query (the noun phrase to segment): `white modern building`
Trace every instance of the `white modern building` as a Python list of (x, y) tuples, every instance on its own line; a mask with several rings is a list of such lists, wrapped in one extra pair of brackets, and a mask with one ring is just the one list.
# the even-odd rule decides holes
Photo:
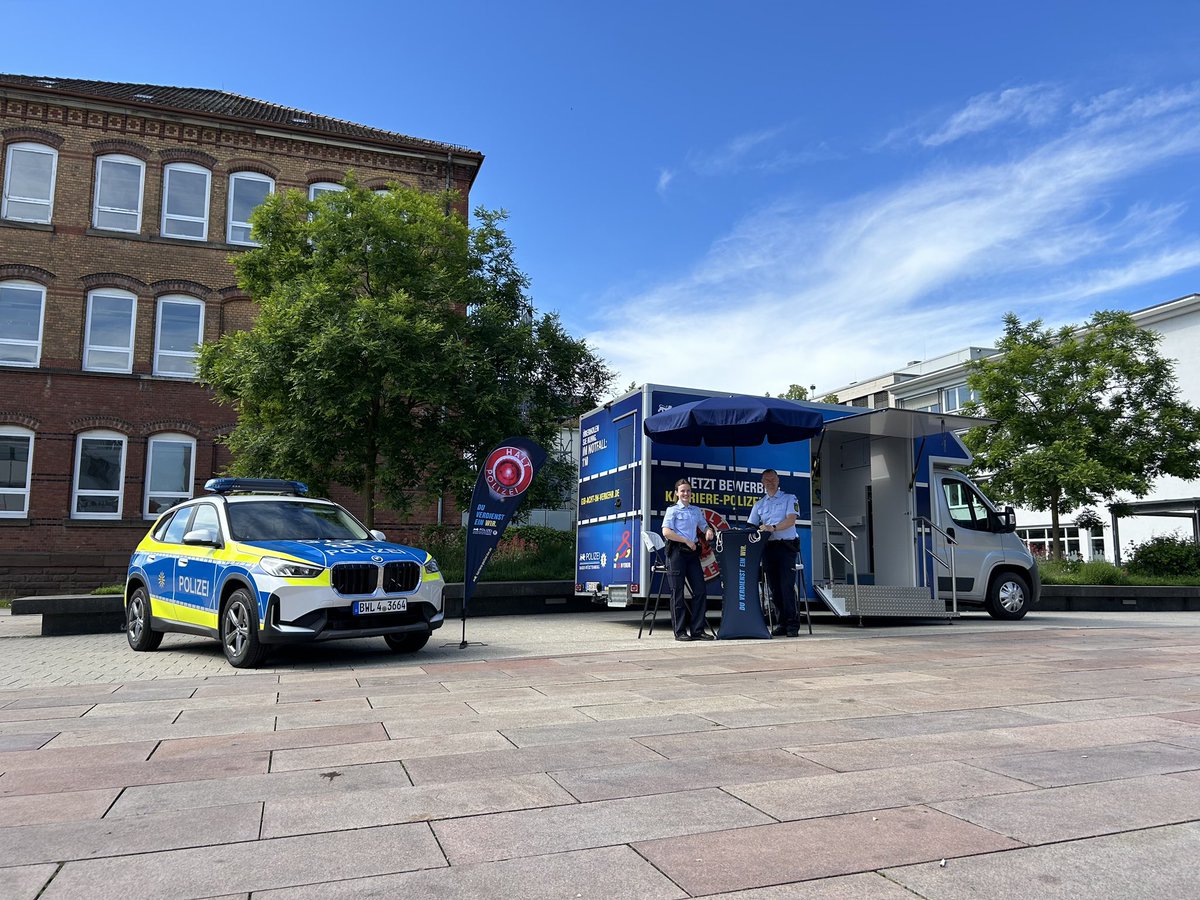
[[(1150, 493), (1142, 499), (1127, 498), (1129, 514), (1116, 519), (1105, 507), (1096, 510), (1110, 521), (1104, 527), (1079, 528), (1070, 514), (1061, 519), (1064, 553), (1086, 559), (1102, 557), (1119, 563), (1129, 544), (1142, 542), (1155, 535), (1170, 533), (1189, 535), (1200, 542), (1200, 482), (1164, 477), (1156, 481)], [(971, 396), (966, 383), (966, 363), (995, 354), (994, 348), (970, 347), (926, 360), (917, 360), (886, 374), (833, 389), (817, 391), (814, 396), (836, 395), (842, 404), (872, 408), (891, 407), (949, 413), (960, 411)], [(1159, 353), (1173, 362), (1181, 398), (1194, 406), (1200, 406), (1200, 294), (1193, 294), (1130, 313), (1137, 325), (1160, 333)], [(1035, 553), (1047, 553), (1050, 540), (1050, 517), (1047, 511), (1017, 510), (1018, 532)]]

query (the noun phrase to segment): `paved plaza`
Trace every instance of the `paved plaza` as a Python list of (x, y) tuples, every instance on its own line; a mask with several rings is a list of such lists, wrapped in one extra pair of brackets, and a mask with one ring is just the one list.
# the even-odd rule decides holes
[(819, 619), (814, 636), (790, 640), (675, 643), (667, 626), (640, 640), (633, 611), (472, 619), (465, 651), (453, 622), (414, 657), (396, 657), (380, 639), (287, 649), (255, 673), (232, 673), (214, 642), (169, 634), (159, 653), (133, 654), (121, 634), (41, 638), (37, 618), (0, 615), (0, 899), (302, 897), (733, 898), (1196, 898), (1200, 884), (1200, 614), (1035, 613), (1015, 624), (970, 614), (952, 624), (860, 629)]

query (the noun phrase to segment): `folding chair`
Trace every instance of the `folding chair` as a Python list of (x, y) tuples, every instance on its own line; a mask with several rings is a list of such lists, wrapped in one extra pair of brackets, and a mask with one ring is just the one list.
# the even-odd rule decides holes
[[(647, 617), (651, 618), (648, 634), (652, 634), (656, 620), (662, 595), (662, 587), (669, 570), (665, 555), (665, 541), (659, 534), (648, 530), (643, 530), (641, 536), (644, 547), (651, 555), (649, 590), (644, 604), (638, 638), (641, 638)], [(651, 611), (650, 602), (651, 594), (654, 598), (654, 605)], [(658, 579), (658, 589), (655, 591), (655, 580), (656, 575)]]

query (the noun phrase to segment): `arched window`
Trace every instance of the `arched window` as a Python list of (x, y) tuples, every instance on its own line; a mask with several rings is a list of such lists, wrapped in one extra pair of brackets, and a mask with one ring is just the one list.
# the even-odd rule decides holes
[(210, 184), (211, 176), (207, 169), (191, 163), (173, 163), (164, 167), (161, 235), (171, 237), (201, 241), (207, 238)]
[(46, 291), (42, 285), (33, 282), (18, 280), (0, 281), (0, 365), (35, 367), (39, 366), (42, 339)]
[(14, 143), (8, 147), (6, 158), (2, 216), (6, 219), (47, 224), (51, 222), (56, 177), (57, 151), (50, 147), (34, 143)]
[(23, 518), (28, 515), (31, 471), (33, 454), (34, 432), (26, 428), (9, 425), (0, 425), (0, 518)]
[(79, 434), (76, 441), (76, 454), (73, 483), (72, 519), (117, 519), (121, 518), (127, 440), (123, 434), (105, 430), (94, 430)]
[(145, 167), (143, 161), (131, 156), (115, 154), (98, 157), (97, 161), (93, 224), (98, 229), (139, 232), (141, 228), (141, 216)]
[(197, 349), (203, 338), (204, 306), (200, 300), (186, 295), (167, 295), (158, 299), (154, 368), (154, 374), (173, 377), (194, 378)]
[(172, 506), (192, 497), (194, 478), (195, 451), (196, 441), (187, 434), (163, 433), (151, 437), (148, 442), (143, 516), (152, 520)]
[(83, 370), (128, 373), (132, 371), (136, 307), (136, 296), (128, 291), (111, 288), (103, 288), (89, 292), (88, 297), (86, 331), (83, 365)]
[(265, 200), (267, 196), (274, 192), (275, 184), (271, 178), (254, 172), (237, 172), (230, 175), (227, 219), (228, 223), (227, 238), (229, 243), (257, 246), (258, 242), (254, 241), (251, 236), (250, 213)]
[(347, 190), (343, 185), (331, 182), (318, 182), (309, 185), (308, 197), (310, 201), (315, 199), (323, 193), (332, 192), (341, 192)]

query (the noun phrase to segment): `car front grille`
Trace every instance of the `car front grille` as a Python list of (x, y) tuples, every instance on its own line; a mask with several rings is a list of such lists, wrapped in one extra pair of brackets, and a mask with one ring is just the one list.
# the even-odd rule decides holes
[(343, 595), (370, 595), (374, 593), (378, 583), (379, 567), (370, 563), (345, 563), (336, 565), (332, 568), (331, 579), (334, 590)]
[(421, 566), (414, 562), (392, 562), (385, 564), (383, 572), (383, 589), (386, 594), (405, 593), (415, 591), (421, 581)]

